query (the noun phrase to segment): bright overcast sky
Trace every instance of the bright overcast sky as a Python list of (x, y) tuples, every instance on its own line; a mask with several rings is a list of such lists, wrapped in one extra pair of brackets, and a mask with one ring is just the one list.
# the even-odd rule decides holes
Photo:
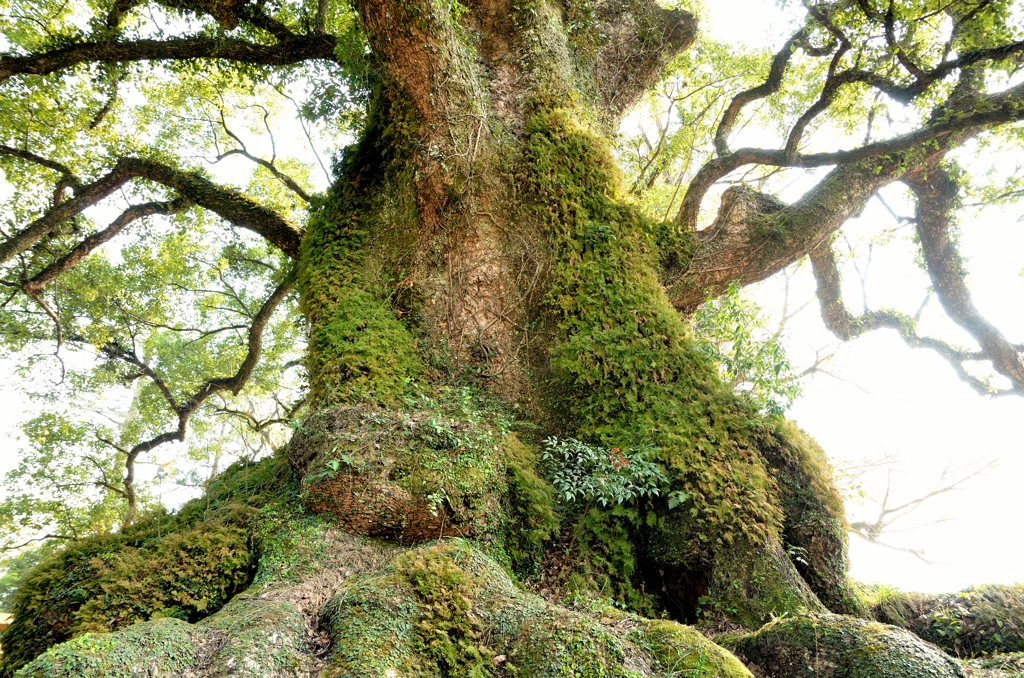
[[(838, 466), (850, 466), (888, 454), (900, 460), (892, 476), (893, 494), (910, 500), (938, 486), (944, 469), (954, 469), (981, 459), (993, 459), (997, 465), (967, 483), (964, 489), (932, 500), (896, 527), (921, 528), (892, 533), (888, 538), (893, 546), (923, 550), (929, 565), (913, 555), (851, 538), (852, 575), (861, 580), (887, 582), (908, 590), (953, 590), (977, 583), (1024, 581), (1024, 541), (1019, 536), (1024, 504), (1020, 484), (1024, 476), (1024, 446), (1020, 430), (1024, 420), (1024, 399), (1013, 397), (996, 400), (983, 399), (957, 380), (949, 366), (930, 352), (909, 350), (892, 332), (879, 332), (840, 347), (823, 326), (814, 303), (787, 324), (787, 347), (797, 368), (813, 362), (815, 351), (833, 346), (836, 354), (826, 367), (840, 378), (818, 376), (807, 382), (790, 415), (820, 442)], [(970, 282), (978, 307), (1014, 341), (1024, 340), (1024, 279), (1021, 274), (1024, 231), (1015, 212), (989, 211), (963, 224), (962, 248), (971, 272)], [(752, 0), (707, 0), (711, 17), (710, 33), (722, 40), (775, 46), (781, 43), (788, 22), (773, 2)], [(898, 241), (876, 255), (868, 280), (868, 302), (874, 307), (893, 306), (913, 313), (923, 297), (928, 281), (914, 264), (911, 244)], [(14, 464), (17, 443), (4, 441), (4, 435), (15, 436), (17, 422), (27, 417), (26, 403), (15, 388), (0, 389), (0, 472)], [(859, 219), (846, 226), (851, 242), (895, 225), (886, 210), (874, 200)], [(752, 293), (769, 314), (778, 314), (781, 298), (779, 282), (771, 280)], [(791, 306), (812, 299), (813, 281), (807, 269), (798, 273), (792, 283)], [(885, 472), (877, 471), (862, 480), (869, 496), (884, 490)], [(889, 204), (906, 215), (908, 208), (902, 191), (895, 186), (884, 193)], [(847, 275), (846, 292), (850, 307), (857, 311), (861, 292), (856, 278)], [(941, 314), (934, 301), (922, 318), (923, 330), (942, 325)], [(872, 518), (870, 502), (849, 506), (852, 519)], [(11, 365), (0, 362), (0, 384), (8, 383)], [(797, 198), (802, 187), (795, 186), (783, 198)]]

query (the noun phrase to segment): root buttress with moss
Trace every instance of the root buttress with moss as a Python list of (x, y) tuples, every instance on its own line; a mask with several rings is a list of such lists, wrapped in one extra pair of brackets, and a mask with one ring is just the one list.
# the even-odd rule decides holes
[[(4, 634), (3, 674), (20, 676), (751, 676), (738, 659), (687, 625), (755, 629), (776, 617), (814, 619), (815, 629), (866, 611), (847, 582), (846, 521), (823, 451), (791, 422), (765, 413), (726, 386), (667, 297), (662, 277), (667, 260), (679, 267), (692, 250), (695, 234), (645, 216), (624, 192), (607, 137), (667, 60), (693, 42), (693, 15), (645, 0), (595, 1), (590, 24), (568, 22), (578, 5), (545, 0), (355, 1), (378, 66), (374, 98), (360, 140), (337, 161), (338, 182), (314, 201), (301, 248), (298, 281), (308, 326), (309, 413), (276, 457), (230, 469), (200, 498), (173, 515), (152, 516), (120, 534), (73, 544), (40, 562), (17, 595), (15, 624)], [(548, 436), (576, 440), (597, 450), (649, 450), (662, 475), (657, 491), (619, 502), (569, 501), (546, 481), (540, 452)], [(614, 50), (599, 36), (615, 34)], [(867, 636), (848, 633), (854, 646)]]

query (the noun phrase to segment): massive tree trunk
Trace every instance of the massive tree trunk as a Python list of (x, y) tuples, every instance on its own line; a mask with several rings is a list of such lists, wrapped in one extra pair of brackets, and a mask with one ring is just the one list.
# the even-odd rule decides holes
[[(287, 459), (301, 478), (301, 503), (349, 534), (380, 538), (398, 547), (451, 536), (470, 537), (520, 571), (537, 565), (545, 536), (558, 538), (550, 522), (551, 492), (536, 475), (537, 448), (548, 434), (576, 438), (605, 449), (653, 448), (670, 481), (662, 496), (618, 506), (564, 511), (563, 542), (547, 548), (570, 554), (559, 576), (641, 610), (661, 609), (680, 621), (733, 622), (750, 628), (795, 611), (857, 613), (859, 607), (848, 589), (844, 516), (822, 450), (796, 427), (734, 395), (694, 343), (665, 286), (697, 245), (697, 235), (684, 221), (652, 222), (625, 196), (607, 138), (668, 60), (691, 43), (697, 29), (692, 15), (645, 0), (607, 0), (582, 17), (573, 1), (475, 0), (466, 6), (434, 0), (357, 0), (356, 5), (379, 68), (374, 100), (362, 138), (341, 159), (341, 178), (314, 210), (298, 255), (301, 304), (309, 323), (310, 415), (287, 448)], [(412, 551), (373, 579), (345, 586), (330, 559), (303, 571), (298, 585), (262, 562), (256, 586), (200, 625), (182, 631), (170, 620), (150, 623), (198, 675), (293, 675), (325, 666), (310, 658), (320, 629), (333, 641), (327, 661), (335, 675), (385, 675), (418, 651), (437, 667), (472, 661), (460, 639), (458, 661), (434, 656), (431, 643), (416, 645), (409, 609), (445, 600), (487, 600), (501, 586), (467, 546)], [(613, 637), (580, 615), (524, 597), (530, 623), (504, 640), (520, 666), (552, 666), (567, 658), (526, 656), (524, 646), (556, 642), (540, 634), (569, 625), (590, 643)], [(344, 575), (379, 567), (378, 557), (392, 546), (359, 547), (329, 531), (313, 539), (319, 550), (358, 560)], [(446, 637), (477, 638), (473, 625), (448, 628)], [(154, 653), (153, 672), (183, 670)], [(657, 660), (635, 659), (646, 676)], [(484, 616), (507, 614), (488, 602)], [(319, 614), (340, 584), (343, 593)], [(258, 634), (252, 615), (268, 621)], [(483, 664), (501, 667), (496, 654)]]
[[(446, 4), (367, 1), (357, 4), (372, 47), (380, 59), (380, 81), (364, 137), (344, 158), (343, 176), (312, 220), (303, 243), (300, 276), (303, 308), (311, 324), (309, 369), (316, 414), (292, 444), (292, 458), (306, 478), (307, 506), (335, 514), (350, 531), (414, 542), (445, 534), (483, 535), (501, 490), (488, 482), (438, 476), (428, 455), (399, 460), (410, 443), (400, 432), (402, 416), (419, 423), (432, 414), (409, 402), (414, 393), (442, 393), (467, 383), (484, 390), (545, 433), (578, 438), (607, 448), (653, 446), (671, 477), (672, 511), (666, 498), (645, 502), (630, 514), (590, 508), (576, 529), (591, 576), (607, 576), (623, 600), (646, 591), (679, 618), (694, 620), (698, 610), (753, 626), (799, 608), (857, 611), (847, 588), (844, 519), (820, 448), (784, 421), (760, 415), (721, 384), (714, 368), (694, 347), (664, 288), (666, 258), (677, 260), (695, 237), (677, 222), (654, 223), (625, 198), (606, 137), (670, 58), (693, 42), (696, 26), (691, 14), (640, 1), (599, 3), (587, 17), (573, 17), (574, 3), (475, 2), (458, 18)], [(372, 464), (361, 451), (370, 439), (375, 441)], [(481, 462), (501, 466), (501, 456)]]

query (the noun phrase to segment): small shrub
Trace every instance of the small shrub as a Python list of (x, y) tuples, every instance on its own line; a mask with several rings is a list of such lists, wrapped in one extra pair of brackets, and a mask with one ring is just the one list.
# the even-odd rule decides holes
[(542, 460), (547, 469), (549, 478), (556, 490), (558, 498), (567, 502), (585, 501), (603, 506), (624, 504), (643, 497), (659, 496), (659, 488), (669, 483), (667, 476), (651, 458), (656, 451), (653, 447), (646, 446), (638, 449), (603, 448), (590, 445), (575, 439), (560, 439), (552, 437), (545, 440)]

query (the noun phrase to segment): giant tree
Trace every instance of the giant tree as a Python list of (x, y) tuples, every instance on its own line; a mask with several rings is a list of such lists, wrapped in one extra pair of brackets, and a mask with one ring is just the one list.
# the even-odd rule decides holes
[[(549, 672), (578, 662), (652, 672), (688, 642), (726, 676), (734, 660), (675, 625), (630, 617), (634, 633), (555, 606), (513, 588), (490, 556), (526, 580), (540, 572), (547, 591), (591, 590), (636, 612), (756, 628), (776, 616), (803, 612), (864, 614), (846, 580), (846, 522), (822, 449), (774, 409), (730, 388), (690, 331), (687, 319), (702, 303), (811, 257), (824, 323), (845, 341), (879, 328), (895, 329), (909, 345), (938, 351), (979, 393), (1024, 392), (1022, 350), (980, 315), (971, 300), (956, 240), (958, 206), (967, 192), (986, 193), (955, 164), (956, 152), (971, 144), (1016, 144), (1024, 111), (1021, 8), (1003, 0), (807, 2), (794, 30), (775, 55), (700, 41), (696, 7), (664, 7), (651, 0), (374, 0), (299, 2), (121, 1), (5, 3), (7, 52), (0, 60), (4, 171), (10, 188), (1, 249), (6, 346), (94, 353), (89, 369), (60, 368), (77, 393), (118, 384), (133, 386), (131, 405), (112, 434), (40, 421), (38, 435), (55, 467), (71, 441), (107, 451), (64, 485), (91, 485), (103, 496), (107, 533), (54, 550), (22, 587), (20, 620), (5, 637), (10, 671), (56, 641), (149, 620), (113, 635), (84, 635), (38, 659), (26, 671), (127, 670), (287, 676), (324, 667), (339, 674)], [(900, 181), (913, 194), (921, 256), (943, 309), (978, 345), (966, 348), (918, 333), (914, 316), (889, 309), (853, 315), (844, 305), (832, 238), (879, 190)], [(141, 458), (218, 415), (246, 415), (258, 430), (270, 421), (237, 408), (248, 387), (270, 394), (303, 340), (306, 392), (270, 418), (292, 421), (292, 440), (266, 461), (235, 465), (174, 516), (147, 510), (136, 479)], [(245, 146), (242, 118), (274, 135), (272, 108), (288, 99), (304, 120), (355, 140), (334, 158), (330, 188), (315, 195), (302, 168)], [(675, 77), (676, 122), (623, 173), (615, 146), (622, 121), (668, 74)], [(791, 204), (761, 190), (773, 175), (811, 168), (828, 170)], [(250, 159), (257, 172), (244, 188), (203, 169), (202, 157)], [(75, 602), (59, 597), (70, 571), (81, 593)], [(450, 537), (465, 538), (418, 551), (409, 546)], [(995, 383), (968, 366), (990, 362)], [(735, 148), (747, 136), (766, 143)]]

